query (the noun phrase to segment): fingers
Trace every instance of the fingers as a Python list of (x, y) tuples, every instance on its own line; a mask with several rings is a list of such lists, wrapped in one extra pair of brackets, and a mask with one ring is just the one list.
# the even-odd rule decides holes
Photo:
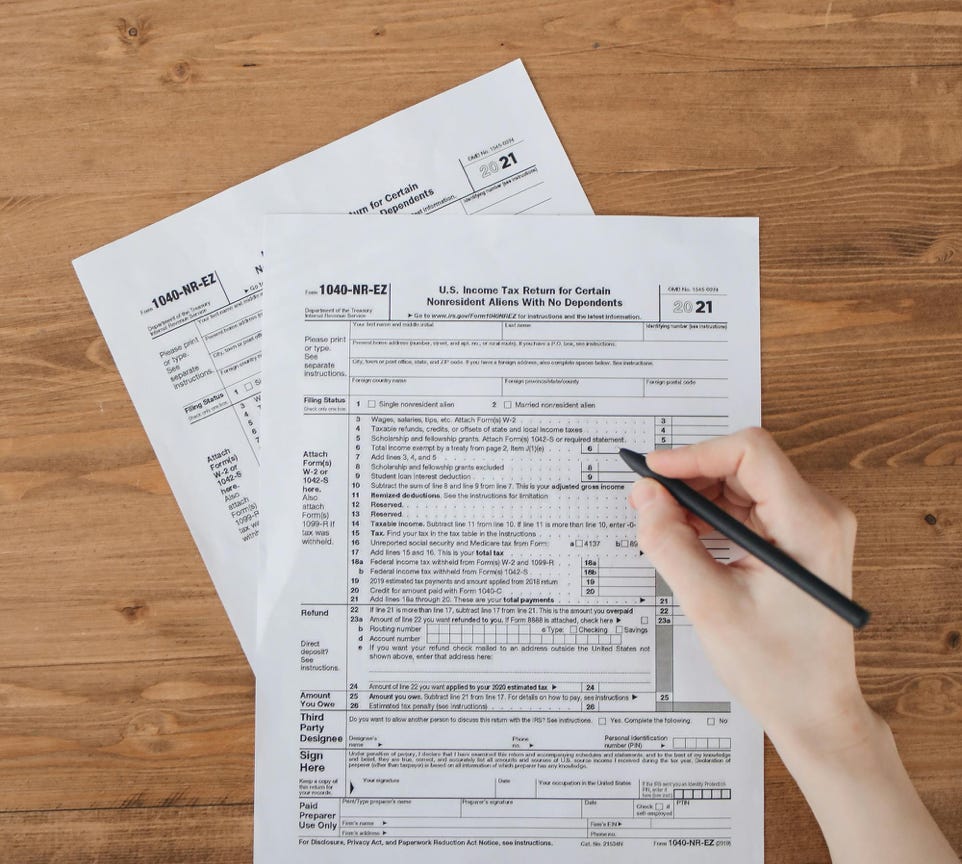
[(716, 562), (698, 539), (698, 532), (688, 521), (686, 513), (660, 484), (652, 480), (641, 479), (635, 482), (629, 500), (638, 514), (638, 541), (640, 547), (672, 588), (689, 617), (696, 622), (711, 611), (721, 611), (730, 604), (732, 592), (735, 588), (724, 567)]
[(791, 499), (796, 496), (810, 494), (810, 488), (768, 432), (759, 428), (749, 428), (731, 435), (672, 450), (659, 450), (651, 452), (646, 458), (652, 469), (666, 476), (680, 478), (725, 478), (726, 496), (735, 503), (744, 505), (751, 501), (761, 504), (776, 499)]
[[(673, 450), (658, 450), (647, 455), (648, 463), (657, 472), (670, 477), (683, 478), (706, 491), (715, 503), (765, 537), (775, 541), (782, 550), (810, 568), (823, 567), (832, 570), (832, 557), (849, 558), (854, 550), (855, 520), (848, 508), (806, 482), (767, 432), (757, 427), (724, 437)], [(714, 497), (715, 488), (709, 481), (713, 479), (719, 482), (719, 497)]]
[[(721, 480), (702, 477), (697, 477), (685, 481), (689, 486), (720, 508), (739, 521), (746, 522), (750, 519), (753, 502), (737, 494)], [(689, 523), (695, 526), (701, 537), (718, 531), (690, 512), (687, 515)]]

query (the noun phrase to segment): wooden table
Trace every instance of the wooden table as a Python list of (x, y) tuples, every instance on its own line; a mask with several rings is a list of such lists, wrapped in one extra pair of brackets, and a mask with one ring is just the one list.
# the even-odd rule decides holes
[[(258, 4), (253, 2), (57, 3), (50, 0), (9, 0), (0, 11), (0, 694), (0, 860), (7, 862), (244, 862), (251, 856), (254, 682), (69, 264), (73, 257), (519, 55), (524, 60), (597, 213), (760, 215), (764, 419), (808, 478), (847, 501), (861, 517), (855, 591), (876, 617), (858, 641), (859, 670), (868, 699), (889, 721), (924, 799), (957, 849), (962, 849), (962, 258), (962, 6), (957, 2), (756, 0), (486, 2), (478, 8), (458, 1)], [(828, 862), (818, 828), (776, 754), (766, 752), (766, 849), (771, 862)]]

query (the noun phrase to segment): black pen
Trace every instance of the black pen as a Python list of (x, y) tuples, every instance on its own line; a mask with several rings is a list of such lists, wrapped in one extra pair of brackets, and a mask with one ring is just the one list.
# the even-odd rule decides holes
[(665, 487), (680, 504), (739, 546), (788, 579), (795, 585), (834, 612), (855, 628), (860, 630), (871, 617), (868, 611), (825, 582), (679, 479), (665, 477), (650, 469), (644, 455), (622, 447), (619, 452), (621, 457), (630, 468), (640, 476), (653, 479)]

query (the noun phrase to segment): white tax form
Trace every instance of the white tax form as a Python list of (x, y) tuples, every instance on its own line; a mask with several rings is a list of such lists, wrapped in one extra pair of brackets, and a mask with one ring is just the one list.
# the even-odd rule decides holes
[(236, 186), (144, 229), (75, 260), (74, 265), (105, 338), (241, 644), (251, 661), (255, 646), (259, 514), (258, 497), (261, 380), (262, 216), (268, 212), (323, 211), (379, 214), (567, 212), (591, 213), (590, 206), (520, 60), (516, 61)]
[[(622, 445), (645, 451), (720, 435), (760, 421), (758, 220), (591, 217), (384, 219), (293, 215), (267, 217), (265, 248), (272, 302), (265, 315), (264, 567), (259, 598), (255, 862), (715, 862), (757, 864), (763, 860), (762, 732), (715, 678), (671, 589), (638, 549), (626, 492), (634, 478), (617, 455)], [(712, 553), (724, 560), (728, 548), (711, 542)]]

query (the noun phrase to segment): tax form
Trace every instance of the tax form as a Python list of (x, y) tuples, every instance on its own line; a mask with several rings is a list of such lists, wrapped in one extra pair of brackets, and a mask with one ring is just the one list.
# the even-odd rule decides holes
[[(291, 215), (268, 217), (264, 243), (272, 301), (265, 318), (264, 568), (260, 580), (254, 862), (427, 861), (715, 862), (757, 864), (763, 860), (762, 732), (714, 676), (670, 588), (638, 547), (626, 493), (634, 478), (617, 454), (622, 445), (644, 451), (715, 437), (760, 421), (758, 220), (589, 217), (378, 219)], [(722, 542), (709, 542), (711, 553), (723, 561), (730, 552)]]
[(252, 661), (255, 644), (259, 517), (258, 498), (261, 380), (262, 249), (261, 218), (267, 212), (315, 211), (372, 214), (591, 212), (589, 204), (521, 62), (516, 61), (281, 166), (74, 261), (75, 268), (113, 356), (245, 653)]

